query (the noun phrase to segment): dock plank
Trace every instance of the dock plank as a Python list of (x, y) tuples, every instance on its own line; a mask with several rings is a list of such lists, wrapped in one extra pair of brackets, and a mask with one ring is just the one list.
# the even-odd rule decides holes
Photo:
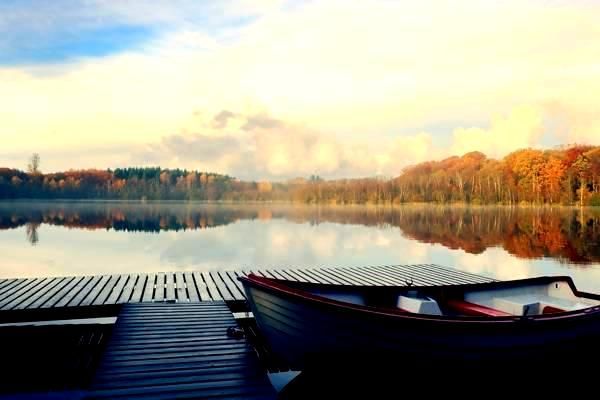
[(450, 279), (439, 273), (433, 272), (423, 268), (421, 265), (395, 265), (393, 266), (387, 266), (387, 268), (394, 269), (402, 269), (420, 277), (423, 279), (425, 279), (431, 283), (436, 285), (438, 284), (445, 285), (457, 283), (461, 283), (462, 282)]
[(164, 301), (165, 297), (165, 273), (161, 272), (160, 271), (157, 275), (157, 279), (156, 281), (154, 295), (154, 299), (152, 299), (156, 302), (159, 302)]
[(459, 281), (464, 283), (483, 282), (488, 282), (490, 279), (485, 278), (462, 271), (454, 270), (431, 264), (420, 264), (421, 269), (427, 269), (436, 274), (442, 275), (447, 277), (455, 281)]
[(27, 293), (31, 293), (32, 290), (39, 289), (44, 286), (44, 282), (47, 283), (52, 278), (37, 278), (32, 280), (26, 285), (24, 285), (17, 290), (13, 292), (8, 296), (3, 299), (0, 303), (0, 309), (6, 309), (10, 305), (12, 306), (16, 300), (23, 299), (23, 296), (27, 296)]
[(10, 286), (10, 287), (6, 288), (5, 292), (0, 295), (0, 303), (1, 305), (3, 301), (9, 297), (14, 295), (17, 291), (21, 290), (27, 286), (32, 285), (34, 279), (24, 279), (17, 281), (16, 284)]
[(70, 304), (74, 306), (83, 306), (90, 305), (97, 296), (102, 290), (107, 281), (110, 279), (110, 275), (104, 275), (102, 276), (95, 276), (93, 280), (82, 290), (80, 294), (75, 297)]
[(217, 287), (208, 272), (201, 272), (202, 277), (204, 281), (205, 282), (209, 293), (212, 300), (223, 300), (223, 298), (220, 293)]
[(182, 272), (176, 272), (175, 275), (175, 282), (176, 288), (175, 290), (176, 294), (176, 298), (178, 302), (188, 302), (189, 298), (187, 293), (185, 280)]
[(369, 267), (352, 267), (347, 273), (354, 274), (360, 274), (363, 279), (368, 282), (372, 285), (377, 286), (388, 286), (392, 284), (389, 279), (379, 273), (377, 273)]
[(133, 303), (137, 302), (141, 302), (144, 291), (144, 289), (147, 283), (148, 278), (148, 274), (141, 274), (137, 276), (133, 290), (130, 297), (129, 302)]
[(19, 279), (5, 279), (0, 286), (0, 295), (8, 288), (12, 285), (16, 284)]
[(275, 272), (278, 272), (282, 277), (282, 279), (284, 279), (292, 281), (297, 281), (299, 280), (288, 271), (290, 270), (285, 270), (285, 269), (283, 270), (279, 270)]
[(317, 271), (326, 277), (327, 277), (337, 284), (346, 285), (357, 285), (362, 286), (365, 282), (357, 277), (347, 276), (347, 274), (340, 272), (341, 268), (324, 268)]
[(287, 273), (292, 276), (296, 278), (297, 281), (302, 282), (312, 282), (314, 283), (317, 282), (312, 279), (307, 277), (306, 277), (299, 273), (299, 271), (295, 269), (289, 269), (291, 270), (287, 270)]
[(278, 278), (272, 271), (267, 269), (268, 270), (262, 270), (260, 271), (263, 276), (270, 278), (278, 279)]
[(203, 278), (200, 272), (194, 272), (193, 275), (196, 285), (201, 301), (211, 301), (213, 300), (208, 291), (208, 287)]
[(196, 285), (194, 278), (191, 272), (186, 272), (184, 275), (185, 280), (185, 284), (186, 286), (189, 299), (190, 302), (198, 302), (200, 301), (200, 297)]
[(305, 275), (309, 275), (314, 277), (319, 283), (330, 283), (339, 285), (343, 285), (348, 284), (344, 282), (340, 282), (338, 279), (334, 279), (328, 275), (325, 268), (308, 268), (302, 271)]
[(402, 274), (406, 276), (408, 280), (412, 279), (415, 285), (444, 285), (448, 282), (442, 278), (433, 275), (426, 272), (420, 271), (418, 267), (411, 267), (407, 268), (403, 265), (395, 265), (393, 266), (381, 266), (382, 270), (387, 270), (395, 274)]
[(122, 274), (110, 292), (109, 296), (106, 299), (103, 304), (117, 304), (123, 290), (129, 279), (129, 275)]
[[(245, 340), (228, 337), (225, 333), (226, 327), (237, 325), (225, 302), (207, 302), (203, 303), (141, 303), (124, 305), (93, 382), (89, 395), (90, 399), (116, 398), (165, 399), (182, 397), (212, 399), (254, 398), (275, 399), (275, 393), (251, 346)], [(189, 314), (203, 314), (204, 325), (199, 325), (196, 317)], [(187, 324), (194, 329), (180, 329)], [(165, 328), (177, 324), (175, 330)], [(220, 326), (218, 330), (208, 328), (211, 326)], [(211, 332), (201, 340), (204, 332)], [(213, 340), (217, 331), (218, 340)]]
[(129, 274), (125, 283), (118, 298), (116, 299), (115, 303), (121, 304), (129, 302), (132, 297), (135, 287), (137, 279), (141, 275), (135, 274)]
[(75, 288), (79, 282), (80, 282), (86, 277), (73, 277), (70, 281), (64, 285), (56, 292), (52, 292), (50, 296), (42, 302), (36, 304), (32, 304), (29, 308), (49, 308), (60, 301), (64, 296)]
[(378, 266), (374, 269), (383, 276), (387, 276), (389, 280), (390, 279), (395, 279), (398, 283), (399, 286), (416, 285), (430, 285), (432, 284), (431, 280), (423, 280), (420, 276), (416, 275), (411, 271), (405, 271), (401, 269), (396, 268), (396, 266), (392, 267), (388, 266)]
[(176, 300), (175, 291), (174, 274), (172, 273), (166, 273), (165, 276), (166, 281), (165, 288), (166, 286), (166, 291), (165, 300), (168, 301), (174, 301)]
[(211, 271), (213, 272), (209, 272), (209, 274), (211, 278), (217, 287), (220, 293), (223, 300), (230, 301), (234, 300), (234, 298), (231, 293), (229, 289), (220, 276), (217, 271)]
[(74, 305), (78, 305), (80, 299), (76, 300), (78, 296), (86, 296), (84, 291), (89, 285), (93, 285), (95, 281), (99, 280), (101, 276), (87, 276), (81, 279), (75, 286), (65, 293), (64, 293), (63, 297), (53, 304), (52, 307), (60, 307)]
[(2, 301), (7, 297), (11, 295), (17, 290), (18, 290), (29, 283), (32, 279), (18, 279), (6, 286), (4, 288), (0, 293), (0, 301)]
[[(109, 282), (114, 279), (117, 275), (104, 275), (94, 287), (87, 294), (79, 304), (81, 306), (85, 306), (92, 305), (97, 298), (101, 295), (104, 295)], [(109, 287), (109, 290), (113, 288)]]
[(217, 273), (228, 289), (232, 295), (234, 300), (241, 301), (245, 300), (245, 297), (243, 293), (243, 289), (240, 289), (227, 273), (219, 271)]
[(443, 285), (455, 283), (464, 283), (459, 280), (455, 280), (449, 279), (442, 274), (435, 272), (430, 271), (424, 268), (419, 264), (415, 265), (386, 265), (381, 267), (392, 271), (395, 270), (412, 276), (416, 276), (432, 285)]
[(382, 270), (377, 267), (365, 267), (365, 269), (372, 273), (372, 277), (373, 276), (381, 282), (388, 285), (393, 286), (405, 286), (406, 282), (401, 280), (396, 276), (392, 274), (388, 271)]
[(146, 282), (142, 297), (142, 302), (152, 302), (154, 298), (154, 292), (156, 284), (157, 275), (155, 274), (149, 274)]
[(23, 309), (29, 307), (35, 303), (36, 307), (34, 308), (39, 308), (38, 300), (42, 302), (46, 299), (51, 296), (59, 290), (65, 284), (69, 281), (69, 278), (57, 278), (53, 280), (41, 290), (38, 290), (31, 296), (26, 300), (20, 303), (15, 309)]
[(242, 283), (239, 281), (238, 276), (235, 271), (225, 271), (226, 275), (227, 274), (237, 287), (239, 291), (245, 299), (245, 291), (244, 291)]
[(16, 309), (22, 304), (29, 304), (29, 300), (32, 298), (37, 298), (37, 293), (44, 293), (47, 291), (47, 287), (55, 284), (60, 278), (46, 278), (41, 280), (38, 284), (28, 289), (23, 292), (18, 296), (14, 298), (9, 302), (5, 303), (1, 308), (3, 310)]

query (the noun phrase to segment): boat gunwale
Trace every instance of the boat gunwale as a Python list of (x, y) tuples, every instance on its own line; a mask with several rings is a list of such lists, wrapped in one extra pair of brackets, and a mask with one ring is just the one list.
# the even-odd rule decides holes
[(411, 313), (400, 309), (374, 307), (336, 300), (317, 295), (292, 286), (304, 286), (320, 288), (344, 290), (350, 292), (354, 290), (369, 291), (396, 289), (416, 290), (420, 289), (429, 290), (442, 287), (466, 291), (485, 288), (489, 289), (517, 287), (535, 283), (544, 284), (559, 282), (566, 282), (576, 296), (600, 301), (600, 295), (577, 290), (572, 278), (568, 276), (546, 276), (506, 281), (496, 281), (453, 285), (427, 286), (379, 286), (324, 284), (309, 282), (293, 282), (291, 287), (286, 280), (263, 277), (251, 273), (237, 278), (245, 285), (255, 286), (272, 293), (288, 295), (305, 302), (339, 310), (358, 312), (369, 315), (377, 315), (382, 317), (442, 323), (463, 323), (494, 324), (543, 322), (589, 318), (600, 315), (600, 305), (593, 306), (581, 309), (550, 314), (544, 314), (524, 316), (444, 316)]

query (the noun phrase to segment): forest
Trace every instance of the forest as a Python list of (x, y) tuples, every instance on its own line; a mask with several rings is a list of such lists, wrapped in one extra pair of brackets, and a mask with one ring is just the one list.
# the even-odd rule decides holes
[(516, 151), (499, 160), (489, 158), (477, 151), (436, 161), (430, 161), (406, 167), (397, 177), (387, 178), (379, 177), (327, 180), (315, 175), (307, 178), (302, 177), (280, 182), (258, 181), (245, 181), (217, 173), (153, 167), (118, 168), (113, 170), (72, 170), (55, 173), (41, 173), (39, 156), (34, 155), (27, 171), (0, 167), (0, 199), (104, 199), (127, 200), (197, 200), (220, 201), (289, 201), (305, 203), (339, 204), (430, 203), (503, 204), (553, 204), (587, 206), (600, 206), (600, 146), (573, 145), (548, 150), (526, 149)]

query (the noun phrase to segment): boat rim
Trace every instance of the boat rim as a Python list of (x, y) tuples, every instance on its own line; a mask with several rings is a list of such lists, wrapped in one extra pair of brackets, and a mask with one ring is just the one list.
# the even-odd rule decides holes
[[(404, 287), (391, 285), (383, 286), (354, 285), (305, 282), (294, 282), (275, 278), (263, 277), (252, 273), (237, 278), (244, 283), (257, 286), (272, 293), (284, 293), (305, 302), (315, 303), (328, 308), (340, 309), (372, 315), (423, 321), (433, 321), (443, 323), (475, 323), (482, 324), (505, 323), (526, 323), (538, 321), (553, 321), (594, 316), (600, 313), (600, 305), (574, 310), (555, 313), (523, 316), (454, 316), (419, 314), (392, 308), (381, 308), (336, 300), (314, 294), (288, 285), (289, 283), (318, 288), (343, 289), (349, 291), (353, 289), (366, 290), (388, 289), (395, 288), (400, 289)], [(576, 296), (600, 300), (600, 295), (577, 290), (572, 278), (568, 276), (543, 276), (541, 277), (528, 278), (506, 281), (497, 281), (450, 285), (440, 285), (435, 287), (463, 288), (467, 290), (485, 288), (497, 288), (510, 287), (514, 285), (525, 285), (529, 283), (536, 283), (541, 284), (562, 281), (568, 284)], [(405, 286), (407, 290), (431, 289), (435, 286)]]

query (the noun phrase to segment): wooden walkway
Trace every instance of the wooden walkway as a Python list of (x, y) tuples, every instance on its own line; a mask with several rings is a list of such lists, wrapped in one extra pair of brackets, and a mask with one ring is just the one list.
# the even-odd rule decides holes
[(450, 268), (428, 264), (410, 265), (378, 266), (345, 268), (322, 268), (242, 271), (184, 272), (66, 277), (9, 279), (0, 280), (0, 310), (46, 309), (66, 307), (92, 306), (147, 302), (166, 302), (193, 303), (209, 301), (245, 301), (245, 295), (238, 277), (252, 272), (265, 276), (289, 280), (352, 285), (405, 285), (411, 282), (415, 285), (440, 285), (487, 282), (491, 279)]
[(160, 303), (128, 304), (123, 307), (96, 375), (89, 398), (96, 399), (112, 398), (145, 399), (173, 399), (177, 398), (220, 399), (275, 399), (275, 393), (251, 345), (244, 339), (231, 338), (227, 334), (227, 328), (237, 324), (224, 301), (212, 302), (177, 304)]

